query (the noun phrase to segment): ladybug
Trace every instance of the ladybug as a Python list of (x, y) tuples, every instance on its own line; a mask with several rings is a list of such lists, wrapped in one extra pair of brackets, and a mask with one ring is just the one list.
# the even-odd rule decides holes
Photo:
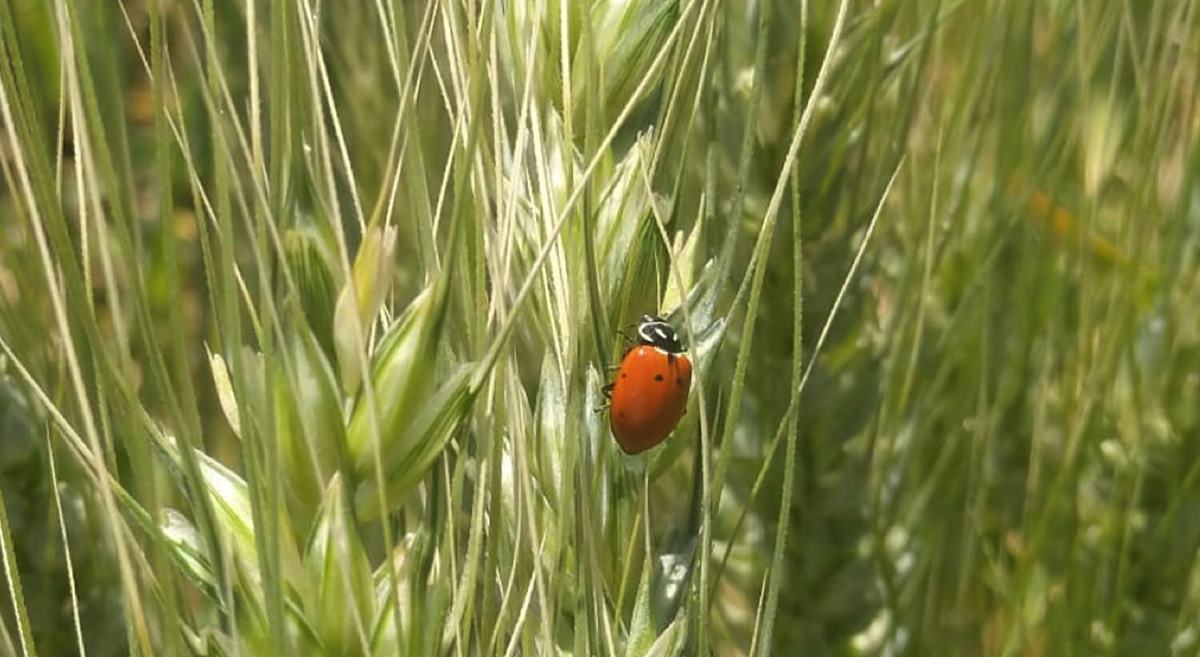
[(609, 399), (610, 425), (612, 433), (623, 451), (631, 455), (638, 454), (658, 445), (671, 433), (685, 412), (691, 383), (692, 365), (675, 331), (662, 317), (646, 314), (638, 325), (636, 344), (625, 353), (614, 381), (603, 388)]

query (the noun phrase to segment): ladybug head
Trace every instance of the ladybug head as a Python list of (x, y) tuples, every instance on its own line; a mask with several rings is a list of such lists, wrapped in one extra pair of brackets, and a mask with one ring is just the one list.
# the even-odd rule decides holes
[(675, 354), (683, 353), (684, 349), (675, 331), (662, 317), (655, 315), (644, 315), (638, 327), (638, 339), (640, 343), (657, 348), (668, 353)]

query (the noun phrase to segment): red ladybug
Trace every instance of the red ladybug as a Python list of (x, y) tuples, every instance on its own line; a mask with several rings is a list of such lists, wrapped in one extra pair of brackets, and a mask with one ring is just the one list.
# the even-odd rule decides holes
[(603, 390), (610, 399), (610, 424), (612, 432), (622, 450), (631, 455), (638, 454), (658, 445), (669, 435), (685, 412), (691, 383), (692, 365), (675, 331), (661, 316), (645, 315), (637, 328), (637, 344), (625, 353), (615, 380)]

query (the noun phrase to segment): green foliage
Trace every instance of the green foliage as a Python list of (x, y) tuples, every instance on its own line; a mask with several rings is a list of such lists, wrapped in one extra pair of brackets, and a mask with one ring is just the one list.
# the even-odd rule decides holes
[[(714, 3), (701, 0), (434, 2), (109, 3), (0, 2), (0, 502), (0, 654), (337, 655), (1191, 655), (1200, 634), (1200, 525), (1189, 513), (1200, 496), (1200, 333), (1196, 325), (1200, 227), (1200, 6), (1193, 0), (1087, 4), (1028, 0)], [(663, 447), (629, 458), (611, 440), (599, 390), (624, 348), (623, 332), (645, 312), (667, 315), (689, 347), (696, 373), (686, 416)]]

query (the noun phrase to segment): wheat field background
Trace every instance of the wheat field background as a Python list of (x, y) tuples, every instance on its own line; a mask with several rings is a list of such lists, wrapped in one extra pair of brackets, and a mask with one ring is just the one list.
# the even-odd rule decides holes
[[(1190, 0), (1075, 2), (1063, 0), (0, 0), (0, 655), (480, 655), (1131, 656), (1196, 654), (1200, 640), (1200, 3)], [(665, 446), (630, 458), (611, 439), (600, 390), (621, 356), (627, 327), (648, 312), (667, 316), (697, 365), (687, 414)]]

